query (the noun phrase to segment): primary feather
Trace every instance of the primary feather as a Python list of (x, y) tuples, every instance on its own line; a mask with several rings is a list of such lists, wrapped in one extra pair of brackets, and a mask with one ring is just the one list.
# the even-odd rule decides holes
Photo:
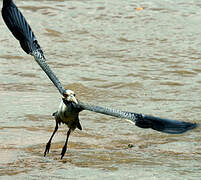
[(3, 0), (2, 16), (7, 26), (10, 30), (16, 39), (19, 40), (20, 44), (22, 48), (27, 54), (31, 54), (34, 50), (38, 50), (42, 51), (31, 28), (24, 17), (20, 11), (13, 2), (12, 0)]

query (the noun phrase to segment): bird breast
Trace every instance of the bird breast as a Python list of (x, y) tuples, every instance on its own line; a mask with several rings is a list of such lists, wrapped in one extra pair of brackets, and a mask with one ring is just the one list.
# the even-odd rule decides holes
[(63, 102), (62, 100), (61, 102), (58, 110), (58, 114), (61, 120), (61, 122), (67, 124), (68, 127), (74, 129), (76, 128), (78, 117), (78, 112), (73, 109), (75, 108), (71, 107), (73, 106), (69, 104), (69, 106), (66, 106)]

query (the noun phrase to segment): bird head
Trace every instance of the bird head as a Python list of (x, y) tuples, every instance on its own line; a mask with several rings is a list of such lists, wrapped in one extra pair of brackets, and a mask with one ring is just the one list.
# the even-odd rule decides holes
[(76, 100), (74, 91), (70, 90), (66, 89), (68, 90), (65, 90), (64, 95), (63, 93), (64, 98), (68, 101), (75, 102), (73, 103), (78, 104), (78, 101)]

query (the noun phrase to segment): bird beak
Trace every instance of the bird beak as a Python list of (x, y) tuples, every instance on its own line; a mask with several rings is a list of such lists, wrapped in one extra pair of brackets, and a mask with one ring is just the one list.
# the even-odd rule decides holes
[(69, 94), (71, 95), (67, 96), (67, 100), (75, 103), (76, 104), (78, 104), (78, 102), (74, 95), (73, 94)]

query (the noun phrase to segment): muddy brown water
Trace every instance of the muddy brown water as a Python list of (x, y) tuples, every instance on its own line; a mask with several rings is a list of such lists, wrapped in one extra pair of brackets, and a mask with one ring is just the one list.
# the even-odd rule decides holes
[[(14, 0), (30, 24), (45, 54), (48, 63), (64, 85), (76, 92), (78, 98), (85, 102), (141, 113), (174, 119), (200, 123), (201, 119), (201, 76), (201, 1), (191, 1), (181, 0), (176, 2), (172, 0), (159, 1), (159, 0), (142, 1), (130, 0), (101, 1), (93, 0), (48, 0), (24, 0)], [(60, 153), (65, 140), (67, 127), (62, 125), (53, 140), (50, 152), (45, 159), (43, 156), (44, 148), (55, 126), (55, 122), (51, 114), (56, 111), (60, 102), (60, 94), (32, 58), (24, 53), (3, 22), (1, 17), (0, 24), (0, 120), (0, 179), (106, 179), (201, 179), (201, 139), (200, 128), (181, 135), (169, 135), (150, 130), (141, 129), (125, 120), (85, 111), (80, 116), (83, 131), (76, 130), (70, 138), (69, 148), (63, 160), (60, 160)], [(133, 147), (129, 148), (130, 143)], [(140, 7), (144, 8), (136, 10)]]

